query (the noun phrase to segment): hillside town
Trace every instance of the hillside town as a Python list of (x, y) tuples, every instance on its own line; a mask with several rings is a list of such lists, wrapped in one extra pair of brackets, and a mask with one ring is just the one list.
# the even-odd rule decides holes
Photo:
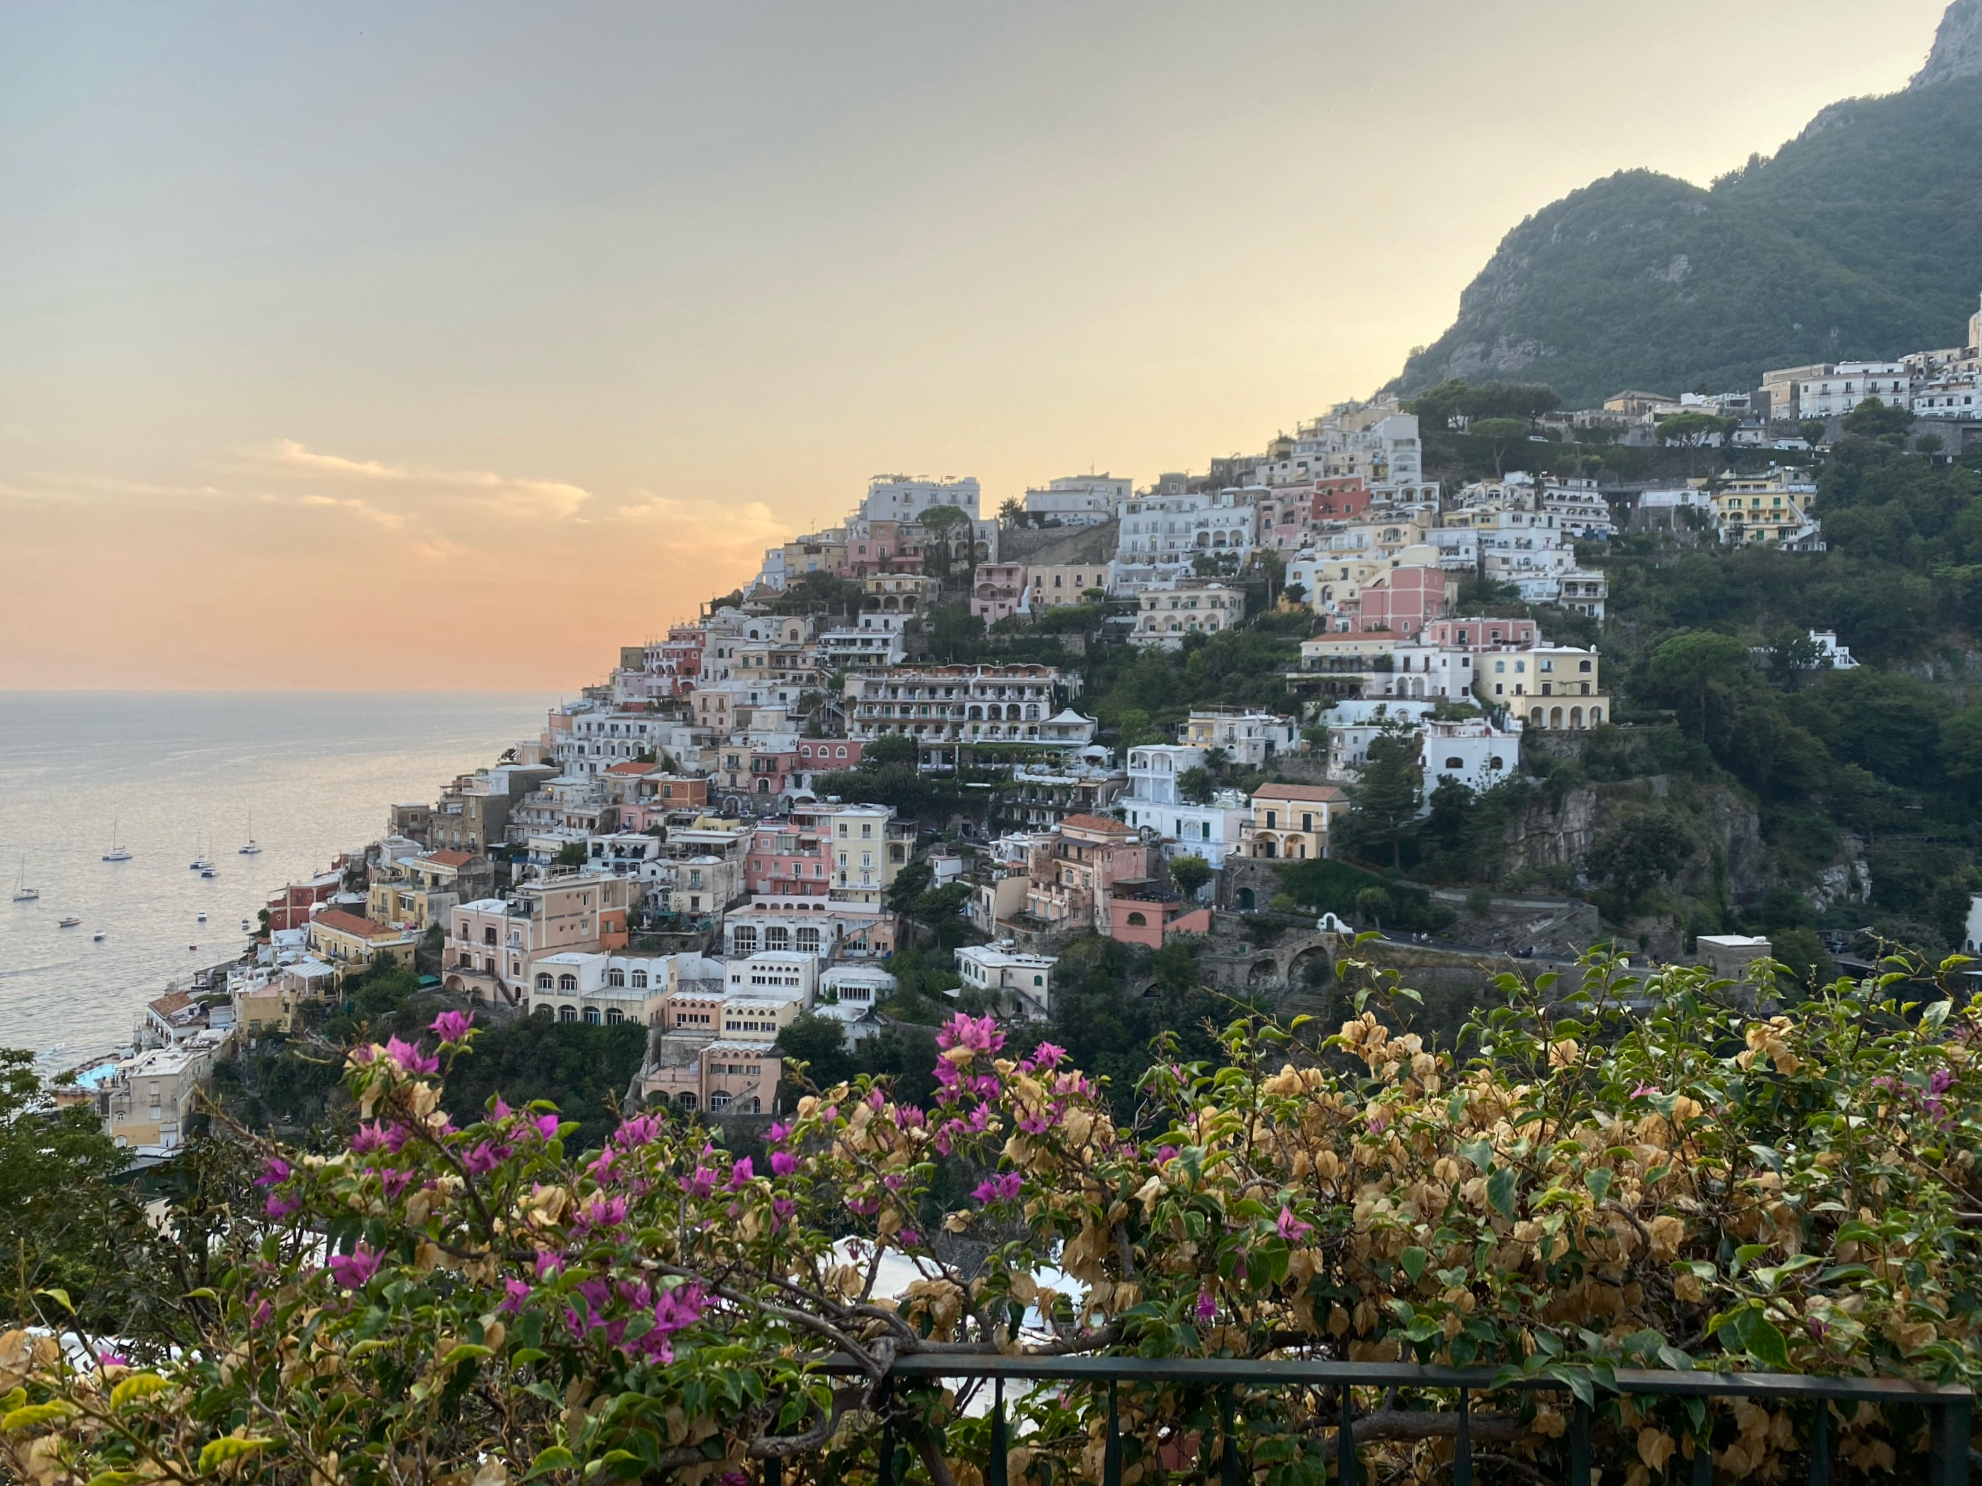
[[(299, 1030), (352, 977), (391, 963), (490, 1015), (648, 1028), (647, 1056), (627, 1098), (721, 1116), (777, 1113), (785, 1071), (778, 1039), (802, 1015), (832, 1020), (850, 1047), (886, 1028), (900, 987), (892, 958), (930, 940), (910, 912), (916, 897), (949, 888), (966, 943), (942, 946), (939, 994), (1006, 1021), (1052, 1020), (1060, 951), (1081, 935), (1152, 949), (1266, 908), (1283, 865), (1330, 858), (1375, 744), (1403, 739), (1419, 775), (1413, 796), (1422, 815), (1444, 781), (1483, 793), (1519, 771), (1524, 747), (1601, 728), (1614, 716), (1597, 635), (1610, 591), (1601, 553), (1623, 532), (1684, 524), (1717, 545), (1824, 551), (1808, 460), (1820, 428), (1871, 398), (1937, 421), (1957, 448), (1980, 437), (1981, 313), (1963, 350), (1774, 371), (1749, 395), (1621, 393), (1599, 409), (1541, 414), (1536, 430), (1602, 428), (1617, 442), (1651, 444), (1676, 425), (1699, 444), (1767, 451), (1763, 468), (1637, 485), (1516, 470), (1447, 487), (1426, 475), (1420, 416), (1394, 397), (1342, 406), (1200, 474), (1059, 476), (990, 507), (977, 478), (877, 475), (844, 519), (769, 548), (751, 581), (653, 638), (623, 646), (609, 674), (489, 765), (446, 782), (434, 801), (392, 805), (382, 838), (273, 894), (250, 952), (149, 1004), (133, 1055), (86, 1070), (78, 1085), (118, 1142), (143, 1155), (180, 1144), (197, 1090), (231, 1048)], [(1292, 710), (1192, 707), (1170, 737), (1114, 738), (1084, 706), (1085, 667), (1065, 660), (1109, 649), (1176, 653), (1265, 622), (1302, 637), (1283, 678)], [(861, 786), (885, 775), (951, 786), (938, 805), (906, 809)], [(1733, 969), (1769, 951), (1766, 937), (1702, 936), (1700, 953)], [(1059, 637), (1060, 663), (986, 657), (1045, 633)], [(961, 621), (983, 640), (977, 659), (944, 659), (940, 631)], [(1577, 634), (1468, 603), (1481, 593), (1513, 598)], [(1835, 633), (1811, 634), (1821, 665), (1853, 665)]]

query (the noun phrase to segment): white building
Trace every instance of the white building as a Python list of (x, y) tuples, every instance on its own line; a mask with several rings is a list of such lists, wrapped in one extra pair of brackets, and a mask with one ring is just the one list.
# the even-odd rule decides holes
[(1133, 645), (1178, 650), (1190, 634), (1213, 635), (1235, 627), (1243, 620), (1245, 604), (1244, 591), (1224, 584), (1199, 580), (1182, 580), (1146, 588), (1140, 595), (1136, 626), (1129, 639)]
[(820, 980), (821, 957), (816, 953), (768, 950), (727, 962), (724, 981), (726, 994), (767, 996), (774, 999), (795, 996), (807, 1006), (815, 999)]
[(1796, 383), (1796, 398), (1800, 418), (1808, 419), (1841, 417), (1869, 398), (1876, 397), (1889, 406), (1910, 408), (1912, 404), (1912, 381), (1907, 367), (1901, 362), (1863, 361), (1839, 363), (1824, 374)]
[(1264, 768), (1275, 755), (1302, 751), (1306, 747), (1297, 718), (1241, 709), (1206, 709), (1189, 712), (1181, 742), (1202, 750), (1221, 749), (1229, 762), (1250, 768)]
[(974, 521), (981, 519), (979, 507), (981, 492), (978, 480), (972, 477), (933, 480), (897, 474), (873, 476), (859, 509), (859, 519), (868, 522), (884, 521), (913, 522), (930, 509), (947, 506), (960, 509)]
[(1211, 493), (1136, 496), (1123, 503), (1116, 558), (1111, 570), (1110, 591), (1129, 594), (1160, 582), (1192, 574), (1196, 557), (1230, 555), (1243, 561), (1255, 544), (1257, 512), (1249, 491), (1235, 489)]
[(1219, 791), (1208, 804), (1186, 800), (1177, 782), (1180, 775), (1203, 765), (1206, 749), (1186, 745), (1150, 745), (1129, 750), (1130, 792), (1117, 800), (1114, 806), (1130, 826), (1160, 834), (1166, 856), (1200, 855), (1214, 868), (1223, 868), (1227, 855), (1237, 848), (1250, 808), (1239, 791)]
[(957, 665), (898, 668), (887, 672), (848, 675), (845, 692), (848, 737), (863, 741), (890, 734), (912, 737), (927, 746), (972, 742), (1040, 742), (1043, 724), (1055, 714), (1055, 691), (1068, 682), (1056, 668), (1036, 665)]
[(995, 996), (1000, 1013), (1029, 1021), (1050, 1021), (1053, 1010), (1053, 977), (1057, 957), (1019, 952), (1002, 945), (965, 946), (956, 951), (957, 971), (965, 987)]
[(1115, 517), (1122, 504), (1132, 498), (1133, 488), (1131, 480), (1105, 474), (1053, 479), (1046, 487), (1027, 489), (1024, 499), (1026, 513), (1037, 522), (1054, 522), (1063, 526), (1083, 526), (1100, 524)]
[[(611, 953), (563, 952), (538, 958), (532, 965), (533, 977), (526, 1005), (530, 1013), (545, 1013), (561, 1021), (613, 1025), (628, 1022), (659, 1027), (664, 1005), (676, 986), (679, 957), (670, 955), (645, 957)], [(688, 956), (696, 962), (701, 963), (701, 956)]]
[(1427, 720), (1420, 729), (1424, 811), (1429, 812), (1431, 794), (1442, 780), (1450, 779), (1474, 791), (1483, 792), (1511, 777), (1518, 769), (1521, 734), (1517, 723), (1512, 729), (1497, 729), (1489, 719), (1483, 717), (1448, 721)]

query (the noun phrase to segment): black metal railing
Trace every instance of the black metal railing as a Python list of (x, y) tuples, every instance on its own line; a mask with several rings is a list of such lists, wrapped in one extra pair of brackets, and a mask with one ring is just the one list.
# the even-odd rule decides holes
[[(1239, 1486), (1250, 1473), (1242, 1464), (1237, 1420), (1244, 1393), (1297, 1388), (1331, 1390), (1336, 1394), (1335, 1480), (1353, 1486), (1364, 1479), (1358, 1458), (1354, 1389), (1426, 1391), (1456, 1395), (1452, 1426), (1454, 1486), (1473, 1486), (1471, 1419), (1476, 1398), (1485, 1395), (1543, 1391), (1574, 1395), (1569, 1382), (1551, 1374), (1508, 1379), (1494, 1369), (1305, 1360), (1147, 1359), (1130, 1356), (1037, 1357), (916, 1353), (896, 1360), (888, 1374), (883, 1395), (899, 1384), (961, 1380), (991, 1381), (993, 1390), (984, 1478), (988, 1486), (1007, 1486), (1008, 1439), (1004, 1392), (1007, 1381), (1062, 1383), (1107, 1390), (1102, 1486), (1122, 1486), (1119, 1392), (1124, 1383), (1204, 1388), (1218, 1399), (1220, 1486)], [(1899, 1379), (1705, 1371), (1619, 1370), (1613, 1374), (1615, 1393), (1633, 1397), (1744, 1400), (1769, 1406), (1808, 1402), (1818, 1405), (1799, 1444), (1810, 1457), (1809, 1486), (1830, 1486), (1836, 1478), (1831, 1405), (1909, 1406), (1923, 1410), (1929, 1424), (1928, 1486), (1967, 1486), (1974, 1397), (1969, 1387)], [(1593, 1412), (1587, 1404), (1575, 1400), (1566, 1420), (1567, 1482), (1587, 1486), (1591, 1478)], [(1694, 1441), (1688, 1486), (1713, 1486), (1712, 1415)], [(884, 1405), (878, 1464), (879, 1486), (897, 1486), (895, 1421)], [(781, 1470), (775, 1460), (766, 1462), (764, 1486), (781, 1486)], [(835, 1359), (830, 1371), (857, 1371), (844, 1359)]]

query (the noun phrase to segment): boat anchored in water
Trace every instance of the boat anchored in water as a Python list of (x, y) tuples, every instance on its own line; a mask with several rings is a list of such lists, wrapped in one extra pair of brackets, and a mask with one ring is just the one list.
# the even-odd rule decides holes
[(250, 813), (248, 819), (248, 841), (238, 849), (238, 854), (249, 855), (258, 854), (263, 850), (254, 837), (252, 822), (252, 814)]
[(120, 862), (132, 860), (132, 853), (125, 847), (118, 842), (117, 822), (113, 819), (113, 836), (111, 848), (101, 857), (104, 862)]
[(93, 942), (99, 943), (104, 942), (106, 935), (106, 931), (102, 930), (93, 931), (92, 938)]
[(78, 926), (82, 923), (80, 917), (71, 915), (62, 917), (58, 921), (58, 927), (63, 928), (68, 928)]
[(16, 889), (12, 895), (12, 902), (30, 902), (38, 900), (39, 896), (38, 890), (28, 885), (25, 880), (25, 857), (21, 863)]

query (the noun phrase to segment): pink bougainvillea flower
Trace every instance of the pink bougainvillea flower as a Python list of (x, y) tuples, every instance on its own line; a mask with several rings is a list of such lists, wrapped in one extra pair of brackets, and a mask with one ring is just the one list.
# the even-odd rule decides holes
[(389, 1039), (384, 1049), (384, 1056), (409, 1075), (420, 1075), (437, 1073), (439, 1068), (438, 1057), (423, 1053), (416, 1045), (408, 1043), (395, 1036)]
[(791, 1153), (783, 1150), (775, 1150), (770, 1157), (770, 1167), (774, 1177), (789, 1177), (797, 1171), (800, 1163), (797, 1157)]
[(534, 1292), (532, 1286), (520, 1279), (511, 1278), (505, 1281), (505, 1299), (498, 1308), (511, 1313), (518, 1311)]
[(558, 1137), (560, 1122), (558, 1115), (552, 1111), (536, 1117), (529, 1122), (532, 1128), (546, 1141), (553, 1140)]
[(781, 1122), (774, 1121), (767, 1130), (767, 1139), (769, 1143), (774, 1144), (780, 1143), (790, 1135), (792, 1127)]
[(988, 1205), (995, 1202), (1014, 1200), (1019, 1196), (1022, 1189), (1022, 1178), (1019, 1172), (1006, 1172), (994, 1176), (979, 1184), (973, 1191), (973, 1197), (981, 1203)]
[(1293, 1214), (1290, 1207), (1283, 1204), (1277, 1223), (1277, 1228), (1281, 1237), (1291, 1243), (1303, 1241), (1313, 1230), (1313, 1225), (1301, 1220)]
[(1207, 1291), (1200, 1293), (1196, 1303), (1195, 1313), (1198, 1324), (1208, 1325), (1215, 1317), (1215, 1300), (1211, 1293)]
[(351, 1253), (333, 1256), (329, 1262), (328, 1268), (336, 1282), (347, 1289), (359, 1289), (377, 1274), (382, 1262), (382, 1256), (360, 1244)]
[(663, 1118), (654, 1114), (643, 1114), (634, 1116), (624, 1121), (613, 1137), (614, 1143), (624, 1149), (633, 1149), (649, 1144), (660, 1135), (664, 1126)]
[(435, 1033), (443, 1044), (458, 1044), (465, 1040), (474, 1020), (474, 1013), (455, 1010), (441, 1012), (430, 1025), (429, 1030)]
[(742, 1157), (734, 1163), (728, 1185), (731, 1190), (740, 1190), (754, 1179), (754, 1165), (751, 1157)]
[(1660, 1091), (1655, 1085), (1645, 1082), (1640, 1082), (1633, 1090), (1631, 1097), (1635, 1099), (1658, 1097)]
[(679, 1185), (684, 1194), (692, 1198), (701, 1199), (709, 1197), (714, 1189), (717, 1173), (705, 1166), (698, 1166), (692, 1176), (686, 1176), (679, 1179)]
[(301, 1210), (302, 1204), (300, 1200), (272, 1194), (266, 1200), (264, 1214), (267, 1218), (278, 1221), (286, 1219)]
[(266, 1162), (262, 1173), (255, 1180), (255, 1186), (266, 1188), (273, 1186), (289, 1179), (292, 1174), (292, 1168), (286, 1161), (278, 1157), (271, 1157)]

